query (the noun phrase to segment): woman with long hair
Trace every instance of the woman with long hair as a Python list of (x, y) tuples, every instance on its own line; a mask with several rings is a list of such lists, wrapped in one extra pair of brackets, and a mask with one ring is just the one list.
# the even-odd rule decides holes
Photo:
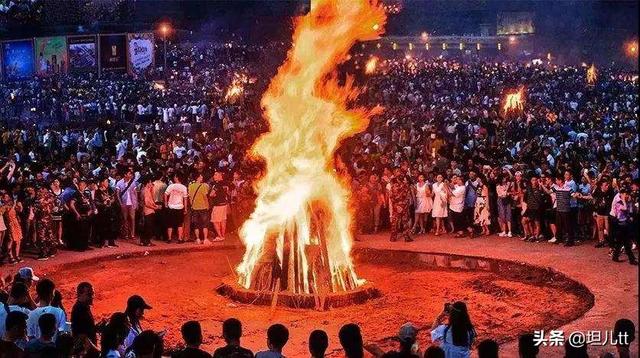
[(436, 177), (436, 182), (433, 184), (432, 189), (434, 197), (432, 205), (432, 216), (435, 220), (435, 236), (446, 233), (446, 229), (444, 225), (444, 221), (448, 214), (448, 193), (447, 189), (448, 183), (445, 182), (442, 174), (438, 174)]
[(431, 214), (433, 203), (432, 193), (431, 191), (430, 184), (426, 182), (424, 174), (420, 174), (418, 177), (418, 182), (414, 185), (415, 205), (415, 216), (414, 225), (412, 230), (414, 233), (423, 234), (426, 232), (427, 216)]
[(112, 315), (107, 325), (104, 327), (101, 338), (101, 358), (117, 358), (124, 357), (125, 350), (124, 346), (124, 342), (130, 330), (130, 324), (127, 315), (121, 312), (117, 312)]
[[(452, 304), (446, 303), (444, 309), (435, 320), (431, 329), (431, 335), (432, 341), (438, 344), (445, 352), (447, 358), (470, 358), (471, 348), (476, 337), (476, 333), (468, 312), (466, 304), (460, 300)], [(447, 317), (447, 324), (443, 323)]]
[(498, 183), (496, 186), (498, 214), (498, 222), (501, 230), (498, 236), (503, 237), (505, 236), (512, 237), (512, 202), (511, 204), (512, 197), (509, 195), (511, 191), (512, 185), (510, 179), (506, 174), (502, 174), (499, 178)]

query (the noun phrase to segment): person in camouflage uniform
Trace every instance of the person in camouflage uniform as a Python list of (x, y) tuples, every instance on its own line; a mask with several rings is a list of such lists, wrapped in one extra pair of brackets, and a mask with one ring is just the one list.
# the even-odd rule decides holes
[[(356, 231), (358, 235), (365, 233), (371, 233), (371, 229), (374, 205), (373, 198), (366, 183), (362, 183), (357, 185), (356, 196)], [(356, 239), (358, 241), (357, 236)]]
[(405, 176), (398, 176), (393, 180), (390, 192), (391, 207), (393, 211), (391, 226), (391, 232), (390, 241), (396, 241), (399, 239), (403, 239), (407, 242), (413, 241), (410, 235), (411, 229), (410, 211), (411, 199), (411, 189)]
[(55, 199), (52, 193), (45, 187), (40, 187), (38, 190), (35, 202), (33, 207), (34, 211), (36, 227), (36, 244), (40, 252), (38, 259), (41, 260), (45, 260), (54, 255), (55, 255), (57, 246), (57, 239), (54, 234), (53, 225), (52, 214), (54, 207)]

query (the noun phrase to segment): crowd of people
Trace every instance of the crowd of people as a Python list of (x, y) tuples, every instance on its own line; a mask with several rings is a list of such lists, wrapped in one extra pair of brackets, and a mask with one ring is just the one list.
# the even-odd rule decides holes
[[(608, 246), (613, 260), (619, 261), (623, 248), (629, 263), (636, 264), (638, 193), (637, 79), (611, 67), (601, 69), (596, 84), (585, 81), (586, 68), (558, 65), (410, 57), (381, 60), (373, 74), (358, 73), (368, 55), (356, 54), (344, 68), (355, 73), (364, 90), (357, 103), (366, 107), (383, 106), (384, 112), (373, 117), (367, 130), (345, 141), (337, 154), (337, 169), (351, 179), (358, 233), (374, 233), (385, 227), (391, 229), (391, 240), (413, 240), (416, 235), (453, 233), (460, 237), (492, 234), (532, 242), (564, 243), (565, 247), (592, 239), (598, 247)], [(120, 74), (74, 74), (0, 84), (2, 107), (0, 200), (3, 213), (0, 228), (5, 259), (20, 262), (22, 246), (37, 247), (40, 260), (53, 256), (60, 247), (84, 251), (90, 246), (116, 246), (116, 239), (139, 237), (142, 245), (153, 245), (152, 238), (180, 242), (194, 238), (200, 243), (226, 238), (228, 220), (233, 230), (252, 209), (254, 183), (264, 170), (262, 163), (244, 155), (258, 135), (269, 129), (258, 102), (283, 54), (279, 44), (256, 46), (206, 43), (171, 46), (165, 82)], [(502, 108), (505, 91), (525, 87), (522, 110), (506, 111)]]
[[(356, 240), (367, 240), (365, 234), (390, 229), (392, 241), (421, 239), (451, 233), (457, 238), (493, 235), (533, 243), (546, 242), (571, 246), (592, 240), (595, 247), (608, 247), (612, 260), (620, 262), (623, 249), (629, 263), (636, 264), (640, 194), (638, 161), (638, 80), (615, 68), (601, 68), (596, 83), (586, 83), (586, 68), (549, 63), (538, 64), (465, 59), (393, 57), (379, 61), (374, 73), (361, 73), (368, 53), (354, 55), (342, 69), (353, 73), (364, 90), (355, 103), (369, 108), (380, 104), (385, 110), (373, 117), (366, 131), (344, 141), (336, 156), (336, 169), (351, 182)], [(146, 247), (161, 241), (204, 244), (224, 240), (251, 212), (255, 194), (252, 186), (265, 170), (263, 162), (246, 155), (255, 138), (269, 129), (260, 107), (260, 97), (284, 56), (282, 43), (254, 46), (202, 43), (173, 45), (169, 47), (168, 69), (154, 73), (154, 80), (115, 73), (59, 75), (0, 85), (0, 237), (3, 264), (23, 262), (23, 252), (34, 253), (41, 261), (54, 257), (60, 249), (81, 251), (118, 246), (118, 240), (137, 240)], [(161, 350), (161, 334), (142, 331), (138, 321), (147, 304), (136, 295), (129, 302), (136, 313), (115, 314), (101, 329), (101, 347), (96, 346), (97, 331), (87, 333), (88, 341), (72, 349), (99, 349), (106, 358), (123, 356), (122, 346), (136, 350), (135, 339), (127, 333), (135, 329), (142, 349)], [(27, 314), (27, 337), (39, 340), (19, 349), (26, 350), (49, 346), (66, 323), (60, 311), (49, 308)], [(36, 290), (39, 303), (29, 299), (26, 308), (55, 307), (54, 284), (41, 279)], [(277, 326), (268, 330), (271, 352), (256, 357), (275, 357), (286, 341), (285, 327)], [(14, 342), (22, 338), (24, 315), (14, 314), (9, 303), (6, 328)], [(502, 106), (506, 91), (524, 87), (524, 108), (507, 111)], [(443, 342), (472, 341), (474, 336), (433, 328)], [(188, 346), (198, 346), (199, 325), (191, 321), (182, 328)], [(24, 301), (27, 290), (17, 281), (9, 288), (9, 302)], [(313, 332), (314, 356), (319, 356), (327, 334)], [(227, 327), (231, 348), (240, 323), (233, 321)], [(91, 296), (90, 283), (78, 288), (78, 297)], [(350, 327), (344, 333), (357, 342), (358, 327)], [(356, 347), (349, 357), (361, 357), (362, 347)], [(413, 330), (403, 326), (400, 336)], [(491, 350), (491, 342), (477, 345)]]
[[(271, 325), (266, 331), (266, 348), (255, 353), (241, 345), (242, 323), (237, 319), (231, 317), (222, 323), (222, 336), (226, 344), (210, 353), (201, 349), (205, 336), (198, 321), (188, 321), (181, 325), (183, 344), (179, 347), (166, 348), (162, 339), (166, 332), (145, 329), (145, 312), (153, 307), (141, 296), (133, 295), (128, 298), (124, 311), (111, 314), (107, 320), (96, 322), (92, 310), (95, 292), (91, 282), (82, 282), (77, 285), (75, 302), (68, 316), (63, 303), (63, 299), (54, 282), (47, 278), (38, 278), (31, 267), (21, 267), (0, 292), (4, 308), (0, 310), (0, 358), (64, 358), (68, 357), (135, 358), (154, 358), (169, 355), (174, 358), (284, 358), (289, 337), (289, 328), (279, 323)], [(400, 327), (397, 337), (398, 348), (386, 352), (375, 344), (367, 343), (358, 325), (350, 323), (341, 327), (337, 338), (341, 348), (327, 353), (330, 338), (324, 330), (313, 330), (308, 337), (309, 357), (322, 358), (331, 353), (350, 358), (376, 357), (381, 358), (469, 358), (474, 351), (479, 358), (498, 358), (500, 347), (496, 341), (489, 339), (479, 340), (466, 305), (462, 300), (452, 303), (446, 303), (443, 310), (435, 319), (430, 329), (430, 344), (423, 351), (418, 340), (419, 329), (409, 321)], [(630, 358), (630, 345), (635, 339), (635, 326), (631, 320), (619, 319), (612, 330), (612, 345), (617, 351), (605, 353), (602, 357)], [(520, 358), (536, 358), (540, 350), (540, 341), (535, 335), (526, 333), (519, 337), (518, 348)], [(566, 358), (588, 358), (588, 347), (585, 343), (577, 344), (566, 341), (564, 345)], [(35, 287), (36, 301), (32, 297), (30, 291)]]

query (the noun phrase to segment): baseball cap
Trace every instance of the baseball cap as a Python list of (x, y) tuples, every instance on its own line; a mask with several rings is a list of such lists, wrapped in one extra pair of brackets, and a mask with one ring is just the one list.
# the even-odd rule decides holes
[(411, 322), (408, 322), (401, 326), (398, 334), (398, 338), (402, 341), (414, 341), (416, 340), (417, 332), (418, 334), (417, 329)]
[(34, 281), (39, 281), (40, 278), (34, 274), (34, 270), (30, 267), (23, 267), (18, 270), (18, 275), (23, 279), (30, 279)]
[(146, 303), (142, 297), (138, 295), (132, 295), (127, 301), (127, 310), (132, 309), (139, 309), (137, 308), (146, 309), (151, 309), (152, 307)]

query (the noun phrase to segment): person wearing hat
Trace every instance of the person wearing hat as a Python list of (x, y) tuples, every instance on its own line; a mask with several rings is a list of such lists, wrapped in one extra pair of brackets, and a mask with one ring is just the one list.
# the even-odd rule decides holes
[(27, 287), (31, 287), (32, 283), (35, 281), (39, 281), (40, 279), (39, 277), (35, 275), (33, 268), (29, 267), (23, 267), (18, 270), (18, 271), (14, 280), (14, 281), (18, 282), (24, 282)]
[(144, 319), (144, 311), (153, 307), (149, 306), (142, 297), (138, 295), (132, 295), (127, 301), (127, 305), (125, 311), (125, 313), (129, 319), (131, 326), (128, 334), (125, 340), (124, 344), (125, 348), (130, 347), (133, 343), (135, 339), (143, 330), (140, 321)]
[(418, 348), (416, 342), (418, 330), (412, 323), (408, 322), (401, 326), (398, 334), (398, 338), (400, 346), (398, 351), (390, 351), (381, 356), (384, 358), (418, 358), (422, 355), (418, 352)]

